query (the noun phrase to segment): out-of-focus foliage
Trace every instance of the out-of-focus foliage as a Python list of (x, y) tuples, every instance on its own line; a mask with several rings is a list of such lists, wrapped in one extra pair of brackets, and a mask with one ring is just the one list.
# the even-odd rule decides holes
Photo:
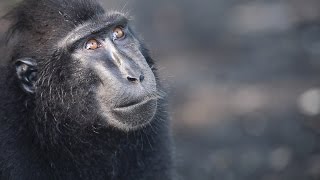
[[(182, 180), (257, 180), (305, 180), (320, 179), (320, 146), (318, 134), (320, 128), (320, 1), (316, 0), (196, 0), (163, 0), (159, 1), (141, 0), (100, 0), (107, 8), (120, 10), (131, 15), (136, 29), (141, 34), (160, 64), (160, 71), (171, 90), (172, 111), (178, 170)], [(4, 14), (17, 1), (7, 0), (0, 0), (0, 15)], [(5, 31), (4, 23), (0, 23), (0, 34)]]

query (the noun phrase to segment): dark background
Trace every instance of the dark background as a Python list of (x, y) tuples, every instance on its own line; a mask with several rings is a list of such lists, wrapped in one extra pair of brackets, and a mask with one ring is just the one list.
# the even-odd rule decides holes
[[(165, 0), (158, 1), (146, 0), (100, 0), (106, 8), (126, 12), (131, 15), (136, 30), (141, 34), (151, 50), (153, 55), (160, 65), (161, 74), (170, 92), (173, 132), (176, 145), (176, 152), (178, 171), (181, 179), (192, 180), (310, 180), (320, 179), (320, 145), (318, 132), (320, 132), (320, 28), (320, 1), (316, 0)], [(0, 15), (5, 14), (18, 0), (0, 0)], [(0, 35), (5, 31), (6, 23), (0, 21)]]

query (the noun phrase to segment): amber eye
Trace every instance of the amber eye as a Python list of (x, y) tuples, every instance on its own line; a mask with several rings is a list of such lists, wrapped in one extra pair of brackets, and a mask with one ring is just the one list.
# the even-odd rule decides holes
[(87, 41), (85, 48), (88, 50), (94, 50), (99, 48), (100, 47), (100, 43), (95, 39), (90, 39), (92, 40)]
[(113, 38), (114, 40), (119, 39), (125, 36), (125, 34), (122, 27), (120, 26), (119, 26), (113, 29)]

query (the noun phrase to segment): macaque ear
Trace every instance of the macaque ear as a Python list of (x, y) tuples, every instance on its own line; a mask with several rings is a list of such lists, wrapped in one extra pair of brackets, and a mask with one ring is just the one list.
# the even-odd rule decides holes
[(36, 90), (35, 83), (37, 79), (37, 64), (35, 60), (31, 58), (23, 58), (21, 59), (16, 60), (15, 66), (16, 68), (16, 72), (17, 76), (20, 81), (20, 84), (23, 90), (28, 93), (32, 94), (35, 93), (35, 88)]

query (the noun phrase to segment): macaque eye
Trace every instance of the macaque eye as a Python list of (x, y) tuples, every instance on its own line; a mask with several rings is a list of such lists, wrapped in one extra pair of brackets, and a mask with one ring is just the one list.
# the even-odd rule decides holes
[(113, 40), (119, 39), (124, 37), (125, 35), (125, 31), (124, 33), (123, 27), (119, 26), (118, 26), (114, 28), (113, 31)]
[(101, 48), (101, 44), (95, 39), (91, 39), (88, 41), (87, 42), (85, 46), (86, 50), (95, 50), (99, 48), (100, 46)]

